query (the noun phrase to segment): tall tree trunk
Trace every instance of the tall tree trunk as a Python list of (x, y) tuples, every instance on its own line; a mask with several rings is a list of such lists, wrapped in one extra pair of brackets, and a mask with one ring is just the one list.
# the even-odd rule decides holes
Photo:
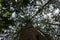
[(20, 40), (48, 40), (43, 36), (36, 30), (32, 27), (27, 27), (23, 29), (22, 30), (20, 36)]

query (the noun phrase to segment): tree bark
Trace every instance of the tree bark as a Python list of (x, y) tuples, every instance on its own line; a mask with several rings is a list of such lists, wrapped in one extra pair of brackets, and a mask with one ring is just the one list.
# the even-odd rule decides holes
[(32, 27), (26, 27), (28, 28), (23, 29), (20, 35), (20, 40), (48, 40), (43, 36), (36, 30)]

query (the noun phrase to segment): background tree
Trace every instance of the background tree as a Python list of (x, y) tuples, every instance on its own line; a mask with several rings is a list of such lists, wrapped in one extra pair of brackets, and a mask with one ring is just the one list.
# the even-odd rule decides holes
[[(46, 33), (53, 37), (54, 40), (59, 40), (60, 38), (59, 39), (60, 35), (59, 31), (60, 27), (59, 28), (60, 24), (60, 17), (59, 19), (60, 15), (60, 4), (59, 6), (60, 2), (59, 0), (0, 0), (0, 32), (3, 32), (1, 31), (6, 32), (3, 30), (7, 30), (5, 29), (9, 30), (10, 28), (14, 30), (15, 30), (17, 34), (19, 30), (20, 32), (20, 27), (21, 29), (24, 25), (25, 27), (25, 24), (30, 23), (28, 22), (32, 21), (33, 26), (38, 30), (42, 32), (42, 33)], [(13, 29), (13, 28), (14, 28), (15, 29)], [(58, 32), (58, 33), (57, 34), (57, 32)], [(54, 33), (54, 34), (53, 35), (53, 33)], [(46, 35), (47, 34), (45, 34), (45, 35)]]

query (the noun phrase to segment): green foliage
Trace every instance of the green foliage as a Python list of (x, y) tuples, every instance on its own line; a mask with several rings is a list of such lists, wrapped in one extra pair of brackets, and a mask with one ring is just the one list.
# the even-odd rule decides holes
[[(0, 31), (2, 31), (2, 29), (5, 29), (9, 28), (10, 25), (14, 25), (14, 21), (11, 19), (10, 18), (12, 14), (13, 10), (11, 13), (10, 6), (11, 5), (12, 5), (12, 6), (17, 8), (18, 6), (18, 8), (21, 7), (25, 7), (29, 4), (31, 0), (24, 0), (18, 1), (20, 0), (14, 1), (16, 0), (9, 0), (11, 1), (8, 0), (0, 0), (0, 10), (1, 8), (0, 15), (0, 19), (1, 17), (0, 24)], [(26, 23), (27, 22), (30, 20), (24, 19)], [(9, 3), (11, 2), (12, 4)], [(3, 8), (4, 8), (4, 9), (3, 10)]]
[(30, 3), (30, 0), (22, 0), (21, 4), (25, 6), (29, 3)]
[(21, 6), (27, 6), (27, 4), (31, 1), (27, 0), (22, 0), (17, 3)]
[[(43, 10), (46, 10), (44, 8), (50, 5), (49, 4), (53, 4), (51, 3), (51, 0), (49, 0), (46, 4), (41, 6), (41, 7), (38, 8), (38, 10), (35, 15), (30, 18), (30, 16), (25, 16), (25, 14), (24, 14), (24, 18), (19, 17), (20, 15), (19, 15), (19, 12), (21, 12), (22, 11), (24, 13), (25, 11), (24, 11), (24, 8), (26, 8), (28, 4), (30, 4), (30, 3), (32, 0), (17, 0), (16, 2), (15, 0), (0, 0), (0, 32), (3, 32), (4, 29), (8, 29), (11, 24), (13, 26), (13, 25), (16, 25), (18, 23), (14, 24), (15, 22), (21, 22), (21, 24), (26, 23), (26, 24), (31, 23), (32, 24), (32, 19), (35, 18), (36, 15), (40, 13), (40, 15), (44, 15), (42, 14)], [(42, 21), (39, 21), (40, 23), (42, 23), (43, 25), (47, 25), (50, 21), (49, 21), (49, 16), (48, 19), (44, 19)], [(16, 13), (16, 15), (18, 15), (18, 16), (16, 16), (16, 18), (15, 19), (17, 19), (17, 21), (16, 20), (12, 20), (11, 16), (12, 16), (12, 14), (14, 12)], [(58, 21), (59, 18), (58, 17), (54, 17), (55, 18), (55, 21)], [(47, 28), (47, 30), (46, 31), (50, 31), (51, 30), (51, 28)], [(46, 34), (43, 34), (46, 35), (48, 38), (50, 38), (48, 37), (49, 35)], [(41, 3), (43, 3), (42, 1)], [(38, 24), (38, 22), (36, 22)], [(13, 7), (11, 8), (11, 7)], [(11, 9), (13, 9), (11, 10)], [(18, 11), (20, 11), (18, 12)], [(47, 12), (46, 13), (47, 14)], [(21, 20), (19, 21), (19, 20)], [(39, 27), (41, 27), (39, 26)], [(53, 1), (53, 0), (52, 0)], [(47, 8), (46, 9), (47, 9)], [(48, 8), (49, 9), (49, 8)], [(13, 10), (14, 9), (14, 10)], [(18, 18), (19, 17), (19, 18)], [(11, 18), (11, 19), (10, 19)], [(13, 18), (14, 19), (14, 18)], [(34, 20), (33, 21), (34, 21)], [(37, 20), (38, 21), (38, 20)], [(49, 27), (49, 26), (48, 26)], [(43, 32), (42, 33), (43, 33)]]
[[(8, 1), (6, 0), (0, 0), (0, 32), (1, 32), (5, 31), (1, 29), (8, 29), (10, 25), (11, 25), (15, 24), (13, 22), (13, 20), (8, 19), (11, 17), (12, 13), (10, 11), (9, 6), (10, 8)], [(3, 9), (4, 8), (6, 9)], [(8, 9), (8, 10), (7, 11), (7, 9)]]
[(18, 0), (17, 2), (14, 0), (12, 0), (13, 6), (25, 7), (29, 4), (31, 0)]
[(4, 0), (0, 0), (0, 8), (2, 8), (2, 1)]
[(29, 16), (25, 16), (24, 20), (26, 24), (27, 23), (31, 23), (30, 22), (32, 23), (31, 18)]

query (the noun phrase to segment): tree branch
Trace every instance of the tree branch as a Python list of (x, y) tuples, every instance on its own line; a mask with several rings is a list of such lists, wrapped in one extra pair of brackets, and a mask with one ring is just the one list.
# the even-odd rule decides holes
[(46, 4), (41, 7), (43, 8), (39, 8), (39, 9), (34, 16), (31, 17), (34, 18), (39, 12), (43, 11), (44, 7), (48, 4), (51, 3), (52, 0), (49, 0)]
[(60, 26), (60, 24), (58, 24), (48, 23), (46, 24), (52, 25), (56, 25)]

